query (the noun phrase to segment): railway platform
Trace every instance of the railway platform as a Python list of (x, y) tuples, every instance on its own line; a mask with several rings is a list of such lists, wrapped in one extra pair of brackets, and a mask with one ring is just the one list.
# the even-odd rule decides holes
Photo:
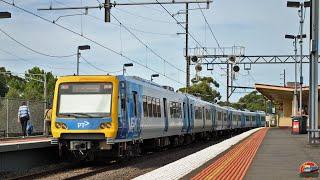
[(39, 136), (38, 137), (34, 137), (18, 138), (0, 139), (0, 153), (4, 152), (13, 151), (23, 150), (41, 148), (50, 147), (54, 145), (51, 145), (51, 138), (47, 137)]
[(41, 165), (51, 163), (56, 159), (57, 155), (57, 149), (56, 145), (51, 145), (51, 138), (41, 136), (37, 137), (15, 138), (0, 139), (0, 180), (1, 178), (1, 172), (7, 172), (12, 171), (23, 170), (27, 169)]
[(297, 135), (292, 135), (290, 129), (274, 128), (262, 128), (251, 130), (217, 144), (191, 155), (141, 176), (136, 179), (160, 179), (164, 178), (169, 179), (246, 179), (301, 179), (299, 169), (302, 164), (309, 161), (319, 164), (320, 160), (320, 146), (312, 146), (308, 144), (307, 138), (307, 134)]

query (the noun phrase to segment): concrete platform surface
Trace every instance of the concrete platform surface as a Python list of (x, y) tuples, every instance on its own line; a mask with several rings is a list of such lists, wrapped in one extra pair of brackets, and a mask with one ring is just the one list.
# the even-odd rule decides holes
[(256, 154), (250, 167), (248, 170), (244, 179), (250, 180), (257, 179), (261, 180), (264, 179), (301, 179), (299, 173), (299, 169), (300, 165), (307, 161), (312, 161), (320, 164), (320, 146), (309, 146), (307, 139), (307, 135), (292, 135), (290, 129), (286, 129), (270, 128), (265, 137), (259, 149)]
[(4, 139), (0, 140), (0, 153), (4, 152), (13, 151), (24, 150), (29, 149), (42, 148), (54, 146), (55, 145), (51, 145), (51, 138), (45, 137), (27, 137), (25, 138), (20, 138)]

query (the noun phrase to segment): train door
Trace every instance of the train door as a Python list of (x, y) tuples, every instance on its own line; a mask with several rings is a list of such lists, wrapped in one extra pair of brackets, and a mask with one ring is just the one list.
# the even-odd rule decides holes
[(194, 127), (194, 117), (193, 104), (190, 104), (189, 109), (189, 117), (190, 129), (191, 131)]
[(127, 102), (128, 107), (126, 108), (128, 109), (127, 113), (129, 118), (128, 119), (128, 123), (129, 125), (127, 138), (134, 138), (139, 136), (140, 134), (140, 130), (141, 112), (141, 102), (139, 101), (139, 97), (138, 90), (134, 88), (131, 88), (134, 90), (130, 92), (129, 91), (127, 99), (128, 103)]
[(167, 99), (165, 98), (163, 98), (163, 102), (164, 116), (165, 126), (164, 131), (167, 132), (168, 130), (168, 120), (167, 105)]
[(216, 126), (216, 125), (215, 122), (216, 124), (215, 118), (216, 120), (216, 112), (214, 107), (212, 107), (210, 111), (211, 112), (212, 122), (212, 130), (214, 130)]
[(120, 109), (118, 113), (119, 113), (118, 127), (118, 131), (117, 138), (123, 139), (121, 138), (126, 138), (127, 130), (128, 130), (127, 117), (127, 107), (126, 109), (127, 104), (126, 97), (127, 99), (126, 92), (126, 85), (125, 81), (120, 81), (119, 85), (120, 85), (119, 91), (120, 96), (119, 97), (119, 109)]
[(189, 124), (188, 121), (189, 123), (188, 118), (187, 111), (187, 107), (185, 102), (183, 102), (183, 125), (182, 132), (184, 132), (188, 131)]
[(202, 128), (204, 129), (205, 127), (205, 121), (206, 121), (205, 117), (206, 119), (205, 114), (205, 109), (206, 108), (202, 107), (202, 114), (201, 112), (202, 116), (203, 124)]

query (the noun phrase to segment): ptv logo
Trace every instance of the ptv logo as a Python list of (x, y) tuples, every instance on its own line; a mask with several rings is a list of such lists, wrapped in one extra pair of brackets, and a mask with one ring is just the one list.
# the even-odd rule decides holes
[(88, 121), (83, 121), (85, 122), (77, 123), (78, 128), (84, 128), (90, 124)]

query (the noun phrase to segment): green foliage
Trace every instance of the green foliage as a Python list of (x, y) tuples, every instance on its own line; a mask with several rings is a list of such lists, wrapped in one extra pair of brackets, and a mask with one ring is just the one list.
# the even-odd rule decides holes
[(193, 84), (188, 88), (181, 88), (177, 91), (184, 92), (186, 92), (193, 95), (198, 96), (200, 96), (203, 100), (211, 102), (216, 102), (216, 101), (221, 99), (221, 96), (219, 92), (214, 89), (213, 88), (213, 87), (217, 88), (219, 87), (219, 83), (218, 83), (211, 77), (200, 77), (198, 81), (195, 79), (193, 79), (191, 80)]
[[(31, 100), (43, 100), (44, 98), (44, 74), (46, 75), (47, 85), (47, 101), (49, 101), (50, 102), (53, 97), (55, 83), (56, 79), (51, 72), (46, 72), (38, 67), (34, 67), (28, 70), (27, 70), (25, 74), (25, 78), (18, 77), (11, 74), (4, 76), (5, 80), (6, 81), (3, 81), (0, 73), (0, 95), (8, 98), (21, 98)], [(0, 68), (0, 72), (5, 70), (4, 68)], [(6, 92), (4, 86), (5, 87), (9, 87), (7, 91)], [(2, 81), (5, 84), (1, 86)], [(1, 92), (5, 92), (3, 95), (1, 93)]]
[(266, 110), (265, 99), (263, 96), (256, 91), (254, 91), (240, 98), (238, 102), (234, 103), (221, 102), (217, 103), (222, 106), (228, 106), (233, 107), (233, 108), (242, 110), (247, 109), (251, 111), (264, 111)]
[(4, 67), (0, 67), (0, 97), (4, 97), (5, 95), (8, 91), (6, 74), (3, 74), (7, 71), (6, 70)]

